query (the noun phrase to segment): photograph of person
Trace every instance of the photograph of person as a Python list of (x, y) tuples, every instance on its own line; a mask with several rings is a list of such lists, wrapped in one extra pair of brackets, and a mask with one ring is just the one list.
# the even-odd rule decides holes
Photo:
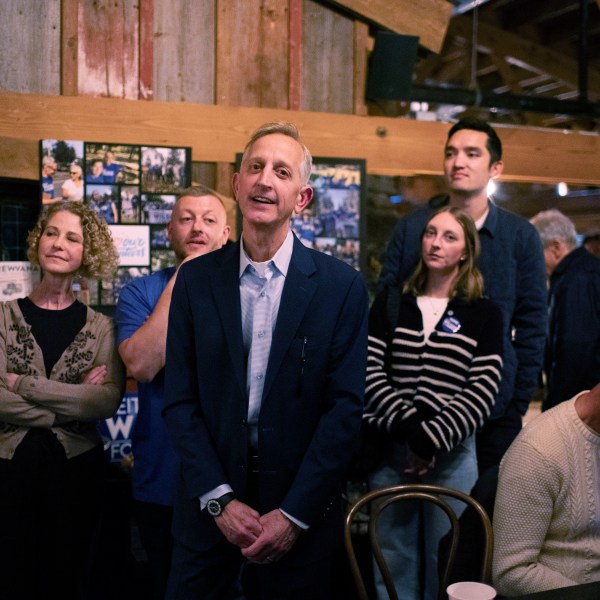
[(83, 171), (81, 165), (74, 161), (69, 167), (69, 173), (70, 177), (63, 182), (62, 187), (62, 198), (66, 200), (77, 201), (83, 201), (84, 192)]
[(152, 147), (142, 146), (141, 151), (142, 179), (142, 191), (150, 193), (175, 193), (185, 187), (187, 177), (188, 161), (188, 154), (184, 148), (162, 147)]
[(139, 185), (140, 162), (140, 147), (133, 145), (98, 143), (86, 142), (85, 147), (85, 156), (87, 168), (86, 182), (112, 184), (121, 183), (131, 185)]
[(120, 192), (120, 223), (140, 223), (140, 199), (139, 188), (136, 186), (122, 186)]
[(75, 174), (73, 167), (78, 165), (80, 172), (84, 154), (84, 145), (82, 141), (46, 139), (40, 142), (41, 170), (42, 203), (49, 204), (62, 198), (72, 200), (81, 201), (83, 197), (83, 183), (82, 174)]
[(172, 212), (176, 199), (176, 195), (156, 195), (142, 194), (141, 199), (141, 222), (154, 225), (161, 224), (165, 224), (170, 221)]
[(116, 186), (104, 185), (96, 185), (92, 186), (88, 185), (86, 189), (86, 202), (90, 207), (93, 210), (104, 218), (108, 224), (113, 224), (118, 223), (118, 213), (116, 201), (118, 197), (118, 191)]

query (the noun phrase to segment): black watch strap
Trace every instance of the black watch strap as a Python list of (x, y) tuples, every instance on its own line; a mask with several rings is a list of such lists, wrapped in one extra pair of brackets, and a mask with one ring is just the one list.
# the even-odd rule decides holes
[(222, 513), (224, 509), (234, 498), (234, 494), (231, 492), (229, 492), (216, 499), (211, 499), (207, 501), (206, 508), (208, 513), (212, 516), (218, 516)]

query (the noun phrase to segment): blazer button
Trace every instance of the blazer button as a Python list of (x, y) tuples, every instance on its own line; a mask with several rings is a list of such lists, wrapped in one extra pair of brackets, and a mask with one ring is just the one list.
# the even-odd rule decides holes
[(247, 426), (247, 422), (246, 418), (241, 418), (240, 420), (240, 424), (245, 427)]

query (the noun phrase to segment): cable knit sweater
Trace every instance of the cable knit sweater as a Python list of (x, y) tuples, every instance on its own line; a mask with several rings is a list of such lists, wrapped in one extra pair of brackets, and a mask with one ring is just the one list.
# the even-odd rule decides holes
[(500, 594), (513, 595), (529, 593), (600, 580), (600, 435), (587, 427), (578, 416), (574, 398), (542, 414), (527, 425), (508, 450), (501, 464), (494, 513), (494, 530), (495, 536), (493, 569), (494, 583)]
[[(51, 429), (65, 449), (68, 459), (83, 453), (101, 442), (95, 420), (112, 416), (119, 406), (125, 388), (125, 371), (115, 346), (114, 328), (112, 320), (88, 307), (86, 323), (55, 365), (49, 378), (46, 374), (42, 352), (21, 312), (17, 300), (0, 302), (0, 458), (11, 459), (30, 427)], [(92, 385), (80, 383), (82, 376), (94, 367), (103, 364), (109, 367), (103, 385)], [(6, 387), (4, 376), (8, 372), (19, 375), (12, 392)]]

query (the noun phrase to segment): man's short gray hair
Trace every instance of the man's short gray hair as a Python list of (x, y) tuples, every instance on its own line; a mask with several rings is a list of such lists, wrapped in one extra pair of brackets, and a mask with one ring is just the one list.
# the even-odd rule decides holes
[(539, 233), (544, 247), (545, 248), (555, 241), (562, 241), (569, 249), (574, 249), (577, 243), (575, 226), (572, 221), (556, 208), (540, 212), (531, 218), (531, 222)]
[(279, 121), (264, 124), (255, 130), (245, 148), (242, 158), (242, 163), (246, 159), (252, 147), (256, 141), (262, 137), (273, 134), (280, 134), (290, 137), (300, 144), (304, 155), (304, 160), (300, 169), (300, 175), (303, 185), (308, 184), (312, 166), (312, 157), (309, 150), (302, 141), (296, 125), (290, 122)]

